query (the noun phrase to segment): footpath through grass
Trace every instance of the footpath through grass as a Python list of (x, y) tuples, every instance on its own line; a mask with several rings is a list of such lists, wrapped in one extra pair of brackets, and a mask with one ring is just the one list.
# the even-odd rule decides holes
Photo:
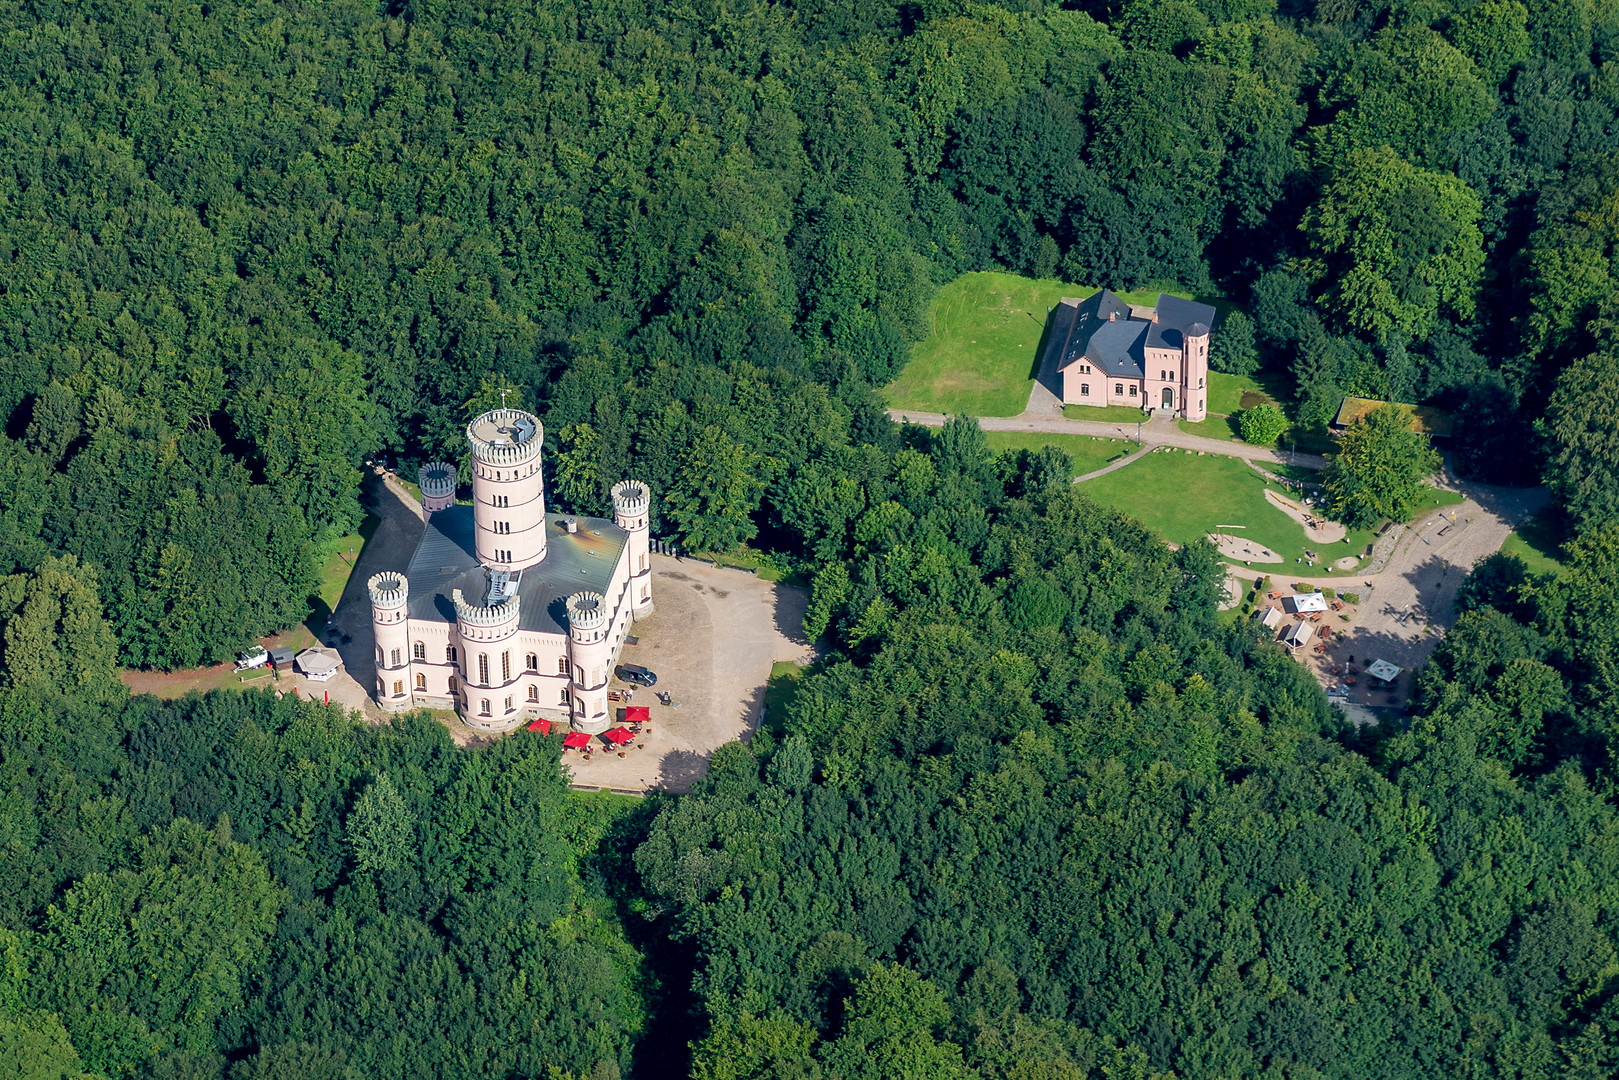
[(1027, 450), (1034, 452), (1047, 445), (1058, 447), (1067, 452), (1074, 461), (1073, 475), (1082, 475), (1096, 470), (1124, 455), (1134, 444), (1123, 441), (1078, 434), (1053, 434), (1034, 432), (985, 432), (989, 447), (996, 453), (1008, 450)]
[[(1084, 493), (1137, 519), (1172, 542), (1184, 544), (1213, 532), (1225, 532), (1257, 543), (1283, 556), (1283, 563), (1253, 563), (1253, 569), (1284, 574), (1308, 571), (1315, 576), (1337, 573), (1354, 574), (1359, 570), (1334, 571), (1330, 563), (1349, 555), (1364, 557), (1373, 540), (1371, 530), (1350, 530), (1345, 541), (1323, 546), (1307, 540), (1303, 527), (1265, 499), (1267, 486), (1281, 495), (1287, 495), (1279, 483), (1271, 483), (1239, 460), (1216, 455), (1204, 456), (1183, 452), (1153, 452), (1146, 460), (1083, 484)], [(1307, 547), (1319, 555), (1316, 567), (1305, 568), (1300, 563)]]
[[(1025, 410), (1036, 375), (1050, 308), (1066, 296), (1085, 298), (1097, 291), (1095, 287), (995, 272), (974, 272), (962, 276), (940, 288), (931, 306), (932, 334), (914, 347), (908, 365), (883, 393), (892, 408), (995, 417), (1017, 416)], [(1152, 304), (1157, 292), (1118, 293), (1127, 303)]]

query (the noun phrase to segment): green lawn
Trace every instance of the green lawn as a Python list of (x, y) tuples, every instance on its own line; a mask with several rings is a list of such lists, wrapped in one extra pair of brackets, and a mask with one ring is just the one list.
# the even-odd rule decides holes
[(788, 661), (777, 661), (772, 663), (771, 672), (764, 691), (763, 702), (765, 712), (762, 726), (773, 734), (778, 736), (783, 730), (782, 724), (785, 718), (785, 710), (798, 690), (805, 671), (804, 667)]
[(1046, 445), (1056, 446), (1068, 452), (1074, 463), (1074, 475), (1082, 475), (1100, 468), (1123, 454), (1130, 444), (1081, 434), (1051, 434), (1032, 432), (987, 432), (986, 436), (991, 449), (997, 453), (1007, 450), (1037, 450)]
[(1121, 425), (1137, 425), (1148, 419), (1147, 414), (1138, 407), (1126, 405), (1094, 406), (1070, 404), (1064, 407), (1063, 414), (1065, 419), (1102, 423), (1109, 423)]
[(367, 514), (357, 533), (327, 541), (319, 550), (321, 565), (321, 582), (318, 592), (310, 599), (312, 612), (307, 622), (317, 634), (322, 631), (327, 620), (341, 598), (360, 554), (380, 523), (375, 515)]
[(1208, 407), (1209, 419), (1197, 423), (1178, 421), (1179, 429), (1188, 434), (1231, 441), (1240, 441), (1240, 434), (1237, 424), (1237, 414), (1242, 410), (1264, 402), (1281, 405), (1272, 393), (1274, 378), (1263, 374), (1259, 376), (1238, 376), (1212, 371), (1209, 376)]
[(1230, 441), (1240, 441), (1240, 432), (1237, 426), (1237, 418), (1233, 416), (1211, 417), (1201, 422), (1177, 421), (1178, 428), (1186, 434), (1208, 438)]
[[(940, 288), (932, 304), (932, 334), (914, 347), (907, 367), (882, 393), (892, 408), (998, 417), (1018, 415), (1025, 410), (1037, 369), (1049, 309), (1065, 296), (1088, 297), (1097, 289), (1053, 279), (1031, 279), (1005, 273), (979, 272), (966, 274)], [(1157, 292), (1119, 293), (1126, 302), (1140, 304), (1155, 303)]]
[(1564, 569), (1562, 558), (1562, 531), (1555, 522), (1538, 516), (1526, 522), (1508, 536), (1501, 549), (1503, 553), (1514, 555), (1523, 560), (1531, 572), (1543, 575), (1560, 575)]
[[(1302, 526), (1265, 500), (1266, 480), (1239, 460), (1213, 455), (1203, 457), (1183, 452), (1150, 454), (1149, 459), (1083, 484), (1084, 493), (1135, 518), (1173, 542), (1185, 543), (1212, 532), (1223, 531), (1249, 538), (1283, 556), (1284, 563), (1255, 564), (1253, 569), (1285, 575), (1304, 569), (1296, 563), (1308, 545)], [(1374, 537), (1370, 530), (1350, 530), (1346, 541), (1315, 549), (1323, 561), (1309, 571), (1313, 576), (1334, 573), (1329, 563), (1346, 555), (1364, 556)]]

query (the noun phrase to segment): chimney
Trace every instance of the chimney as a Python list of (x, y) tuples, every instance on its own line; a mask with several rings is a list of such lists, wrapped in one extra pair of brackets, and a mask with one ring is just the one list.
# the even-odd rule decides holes
[(1116, 312), (1110, 311), (1109, 316), (1109, 321), (1112, 322), (1116, 321)]

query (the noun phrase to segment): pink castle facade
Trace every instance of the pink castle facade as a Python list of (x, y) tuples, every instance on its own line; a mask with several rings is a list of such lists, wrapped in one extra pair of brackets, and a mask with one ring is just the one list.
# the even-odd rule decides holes
[(1193, 422), (1207, 418), (1208, 349), (1215, 310), (1206, 305), (1160, 293), (1156, 307), (1131, 306), (1105, 288), (1083, 301), (1065, 297), (1053, 311), (1042, 369), (1058, 374), (1062, 403), (1100, 407), (1123, 404), (1144, 409), (1160, 409)]
[(538, 417), (512, 408), (482, 414), (468, 425), (472, 505), (456, 503), (457, 471), (443, 462), (424, 466), (418, 474), (428, 523), (408, 568), (377, 574), (368, 581), (373, 613), (377, 701), (390, 712), (419, 707), (454, 709), (469, 727), (492, 733), (509, 730), (541, 716), (595, 734), (610, 726), (607, 687), (632, 622), (653, 612), (649, 544), (650, 488), (632, 479), (612, 488), (613, 519), (570, 517), (545, 512), (541, 455), (543, 432)]

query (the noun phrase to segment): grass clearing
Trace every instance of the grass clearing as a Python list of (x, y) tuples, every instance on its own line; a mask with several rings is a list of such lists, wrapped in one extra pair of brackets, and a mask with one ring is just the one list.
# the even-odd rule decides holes
[[(976, 272), (963, 275), (939, 289), (931, 308), (932, 334), (914, 347), (908, 365), (883, 393), (891, 408), (1004, 418), (1024, 412), (1038, 368), (1049, 310), (1065, 296), (1086, 298), (1097, 288), (1050, 279), (1032, 279), (1006, 273)], [(1157, 291), (1118, 293), (1129, 304), (1153, 304)]]
[(1207, 402), (1209, 414), (1233, 415), (1243, 409), (1250, 408), (1265, 401), (1280, 405), (1267, 386), (1263, 385), (1258, 376), (1240, 376), (1210, 371)]
[(1074, 475), (1082, 475), (1093, 471), (1124, 455), (1132, 444), (1081, 434), (1053, 434), (1034, 432), (986, 432), (989, 448), (997, 453), (1009, 450), (1023, 450), (1036, 451), (1047, 445), (1059, 447), (1068, 453), (1074, 462)]
[(1177, 421), (1178, 428), (1184, 433), (1200, 437), (1232, 441), (1241, 441), (1236, 415), (1231, 416), (1212, 417), (1200, 422), (1192, 422), (1184, 420)]
[[(1230, 532), (1269, 548), (1283, 557), (1282, 563), (1255, 563), (1253, 570), (1284, 575), (1305, 569), (1299, 564), (1309, 543), (1301, 526), (1264, 498), (1267, 487), (1285, 495), (1279, 484), (1272, 484), (1239, 460), (1213, 455), (1201, 457), (1187, 452), (1158, 452), (1128, 468), (1084, 483), (1084, 493), (1137, 519), (1172, 542), (1183, 544), (1213, 532)], [(1312, 576), (1335, 574), (1330, 563), (1346, 555), (1364, 556), (1373, 541), (1372, 531), (1351, 529), (1345, 542), (1313, 548), (1321, 558), (1309, 572)], [(1358, 568), (1341, 572), (1348, 576), (1359, 572)]]
[(790, 661), (777, 661), (772, 663), (771, 672), (767, 681), (763, 697), (764, 714), (761, 726), (775, 736), (782, 735), (785, 711), (799, 690), (806, 668)]
[(1101, 423), (1111, 423), (1124, 426), (1141, 424), (1148, 419), (1148, 414), (1138, 407), (1126, 405), (1094, 406), (1075, 404), (1069, 404), (1064, 407), (1063, 414), (1065, 419)]
[(1501, 548), (1502, 552), (1519, 557), (1533, 574), (1559, 576), (1566, 570), (1562, 558), (1563, 531), (1554, 521), (1541, 517), (1536, 517), (1524, 523), (1508, 536)]

